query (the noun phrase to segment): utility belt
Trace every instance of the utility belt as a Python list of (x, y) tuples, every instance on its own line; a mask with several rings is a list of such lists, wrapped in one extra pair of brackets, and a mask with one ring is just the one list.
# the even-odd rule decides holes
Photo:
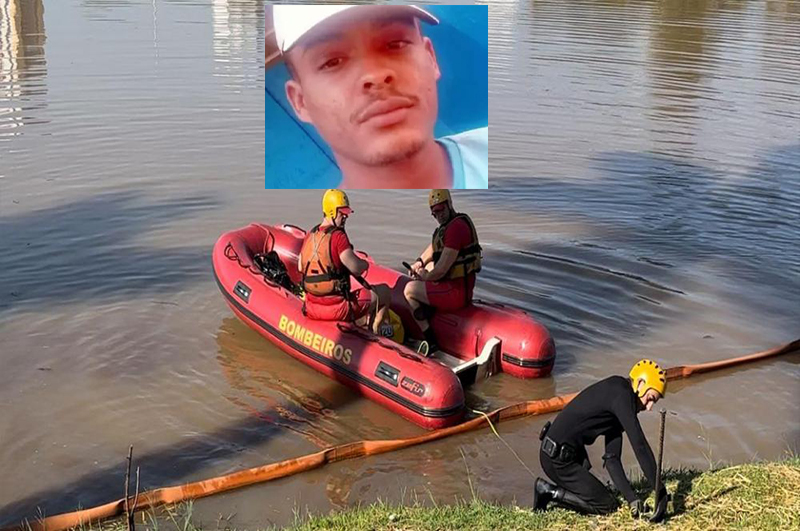
[(571, 445), (567, 443), (558, 443), (550, 437), (546, 435), (551, 425), (551, 421), (548, 421), (541, 430), (539, 437), (541, 444), (541, 450), (552, 459), (556, 459), (565, 462), (572, 462), (576, 461), (577, 453), (575, 448)]

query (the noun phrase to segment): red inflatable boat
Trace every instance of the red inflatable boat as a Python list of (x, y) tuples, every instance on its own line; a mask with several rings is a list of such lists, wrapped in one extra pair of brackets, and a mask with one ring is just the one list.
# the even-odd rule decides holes
[[(495, 303), (474, 300), (471, 305), (452, 313), (437, 312), (431, 319), (441, 350), (432, 357), (423, 357), (410, 348), (348, 323), (309, 320), (302, 313), (302, 301), (286, 282), (279, 283), (265, 271), (258, 258), (274, 250), (286, 268), (292, 283), (300, 284), (297, 262), (305, 231), (290, 225), (274, 226), (252, 225), (223, 234), (216, 243), (213, 252), (213, 268), (216, 281), (230, 307), (241, 320), (298, 360), (425, 428), (434, 429), (458, 423), (465, 411), (463, 386), (500, 371), (522, 378), (545, 377), (552, 369), (555, 358), (555, 345), (547, 330), (524, 311)], [(371, 284), (385, 283), (393, 289), (392, 310), (402, 317), (406, 326), (414, 326), (402, 294), (409, 277), (373, 262), (366, 254), (358, 251), (371, 265), (363, 277)], [(352, 280), (353, 289), (359, 287), (358, 281)]]

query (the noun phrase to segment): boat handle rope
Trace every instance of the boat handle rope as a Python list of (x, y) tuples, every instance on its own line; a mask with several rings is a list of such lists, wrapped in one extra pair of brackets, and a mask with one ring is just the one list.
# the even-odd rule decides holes
[[(228, 242), (224, 250), (224, 256), (230, 260), (236, 261), (239, 266), (251, 273), (260, 275), (263, 279), (265, 283), (275, 288), (284, 288), (269, 278), (268, 278), (264, 272), (256, 265), (248, 266), (244, 264), (236, 251), (233, 247), (232, 243)], [(265, 240), (264, 250), (266, 250), (266, 242)]]

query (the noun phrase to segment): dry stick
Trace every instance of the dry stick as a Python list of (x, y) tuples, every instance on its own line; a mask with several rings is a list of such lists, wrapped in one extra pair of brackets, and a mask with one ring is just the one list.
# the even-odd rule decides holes
[[(532, 415), (541, 415), (559, 411), (578, 394), (573, 393), (551, 398), (518, 403), (507, 406), (457, 425), (425, 433), (421, 435), (404, 439), (386, 440), (367, 440), (344, 444), (311, 454), (192, 483), (177, 486), (161, 488), (142, 493), (142, 509), (199, 498), (249, 485), (292, 475), (302, 471), (314, 469), (329, 463), (397, 450), (436, 440), (482, 427), (490, 420), (494, 423)], [(52, 516), (36, 522), (27, 529), (20, 527), (5, 528), (0, 531), (60, 531), (121, 514), (124, 500), (117, 500), (93, 508)], [(705, 372), (792, 352), (800, 349), (800, 339), (782, 346), (731, 360), (667, 369), (667, 380), (689, 377), (693, 373)]]
[[(129, 491), (130, 473), (132, 458), (133, 445), (130, 445), (129, 449), (129, 453), (127, 457), (127, 464), (125, 477), (124, 502), (124, 506), (128, 531), (134, 531), (135, 524), (132, 525), (132, 516), (133, 512), (130, 510), (129, 501)], [(137, 482), (137, 490), (138, 488), (138, 480)], [(137, 477), (138, 475), (138, 468), (137, 470)]]
[(655, 490), (656, 502), (658, 501), (657, 497), (661, 487), (662, 480), (661, 476), (662, 472), (663, 450), (664, 444), (665, 424), (666, 416), (666, 409), (661, 408), (660, 412), (661, 418), (659, 444), (659, 453), (657, 465), (657, 471), (655, 483)]
[[(652, 517), (651, 515), (651, 523), (656, 514), (658, 514), (659, 500), (659, 493), (662, 486), (662, 469), (663, 457), (664, 437), (665, 431), (666, 409), (662, 408), (660, 412), (661, 417), (659, 443), (659, 452), (657, 466), (657, 472), (655, 481), (654, 504), (654, 512)], [(668, 497), (665, 502), (666, 504), (668, 501)], [(665, 496), (669, 496), (666, 493)]]
[(139, 488), (140, 472), (140, 468), (137, 464), (136, 475), (136, 487), (135, 491), (133, 507), (131, 511), (131, 519), (132, 529), (135, 524), (133, 516), (137, 509), (139, 501)]

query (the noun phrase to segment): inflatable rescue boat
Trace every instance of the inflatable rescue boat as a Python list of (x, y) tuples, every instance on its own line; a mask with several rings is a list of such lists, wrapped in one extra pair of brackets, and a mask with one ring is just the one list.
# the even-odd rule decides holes
[[(458, 424), (465, 412), (464, 387), (500, 371), (522, 378), (534, 378), (549, 375), (555, 361), (555, 344), (545, 327), (522, 310), (491, 302), (475, 300), (466, 307), (454, 312), (435, 312), (431, 320), (441, 350), (428, 357), (420, 355), (412, 348), (349, 323), (310, 320), (303, 313), (303, 302), (299, 287), (301, 280), (296, 264), (306, 231), (291, 225), (272, 226), (252, 224), (223, 234), (215, 244), (212, 257), (215, 279), (229, 306), (242, 321), (292, 356), (320, 372), (425, 428), (432, 429)], [(392, 310), (402, 317), (406, 327), (415, 327), (403, 295), (403, 289), (410, 277), (375, 263), (365, 252), (356, 252), (371, 265), (362, 277), (371, 284), (387, 284), (392, 290)], [(351, 289), (360, 288), (359, 281), (352, 279)]]

